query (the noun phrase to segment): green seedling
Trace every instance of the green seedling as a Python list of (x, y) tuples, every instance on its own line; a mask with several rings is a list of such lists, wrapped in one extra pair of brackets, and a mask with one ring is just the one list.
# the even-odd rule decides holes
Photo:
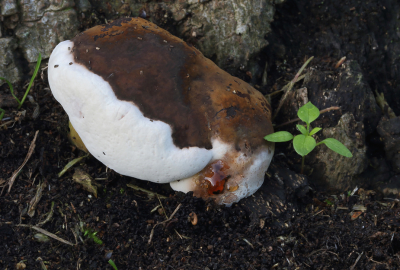
[(111, 259), (107, 262), (114, 268), (112, 269), (118, 270), (118, 269), (116, 265), (112, 259)]
[[(13, 87), (10, 81), (2, 77), (0, 77), (0, 79), (5, 81), (8, 85), (10, 89), (10, 91), (12, 95), (18, 103), (19, 104), (18, 108), (19, 110), (22, 106), (29, 92), (35, 78), (37, 74), (40, 67), (41, 61), (41, 55), (39, 52), (39, 54), (36, 66), (27, 89), (22, 99), (23, 100), (20, 100), (15, 96)], [(5, 112), (4, 110), (0, 108), (0, 119), (1, 121), (3, 117)]]
[(333, 202), (332, 202), (328, 199), (327, 198), (324, 202), (329, 206), (332, 206), (333, 204)]
[(300, 119), (306, 123), (306, 128), (302, 125), (296, 125), (297, 129), (303, 134), (301, 134), (294, 136), (290, 133), (286, 131), (281, 131), (270, 134), (264, 137), (265, 140), (272, 142), (284, 142), (289, 141), (293, 139), (293, 146), (295, 150), (302, 158), (301, 174), (303, 173), (304, 163), (305, 156), (311, 152), (315, 147), (321, 144), (325, 144), (329, 148), (337, 153), (346, 157), (352, 157), (351, 152), (342, 143), (337, 140), (332, 138), (328, 138), (316, 144), (315, 138), (311, 137), (322, 129), (318, 127), (314, 128), (310, 131), (310, 123), (314, 121), (319, 117), (320, 113), (317, 107), (310, 102), (309, 102), (300, 108), (297, 114)]
[(85, 228), (84, 231), (84, 236), (88, 236), (86, 237), (93, 239), (94, 242), (99, 245), (103, 244), (102, 240), (96, 236), (97, 232), (92, 230), (93, 229), (88, 228)]

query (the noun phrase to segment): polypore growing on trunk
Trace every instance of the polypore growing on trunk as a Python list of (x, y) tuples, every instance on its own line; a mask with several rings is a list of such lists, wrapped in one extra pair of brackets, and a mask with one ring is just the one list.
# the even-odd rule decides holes
[(152, 23), (140, 18), (123, 18), (106, 25), (97, 26), (78, 35), (70, 41), (61, 42), (54, 50), (49, 61), (49, 83), (54, 96), (61, 104), (67, 113), (72, 124), (91, 154), (106, 165), (121, 174), (158, 183), (170, 183), (173, 189), (184, 192), (193, 191), (196, 196), (215, 198), (218, 203), (229, 205), (254, 193), (262, 184), (274, 150), (274, 145), (265, 141), (262, 137), (273, 132), (270, 117), (270, 106), (262, 94), (243, 81), (228, 74), (202, 55), (200, 51)]

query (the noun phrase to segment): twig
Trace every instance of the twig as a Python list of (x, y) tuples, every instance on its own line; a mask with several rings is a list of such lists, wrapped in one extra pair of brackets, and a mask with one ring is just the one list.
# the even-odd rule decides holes
[(322, 210), (317, 213), (313, 215), (315, 216), (319, 214), (325, 210)]
[(74, 246), (74, 244), (68, 241), (61, 238), (56, 235), (45, 230), (39, 227), (32, 225), (20, 224), (15, 226), (22, 227), (27, 227), (33, 229), (50, 237), (61, 242), (69, 245)]
[(156, 193), (143, 188), (137, 186), (132, 184), (127, 184), (127, 186), (134, 189), (134, 190), (141, 191), (147, 194), (149, 198), (150, 199), (156, 196), (157, 196), (161, 199), (166, 199), (167, 197)]
[(75, 242), (75, 245), (79, 244), (78, 243), (77, 236), (75, 232), (71, 227), (70, 229), (74, 236), (76, 244)]
[(169, 218), (170, 221), (179, 209), (181, 206), (181, 204), (179, 204)]
[(327, 250), (326, 252), (330, 253), (334, 255), (338, 258), (339, 258), (338, 254), (334, 253), (334, 252)]
[(77, 265), (77, 270), (80, 270), (82, 259), (80, 258), (78, 258)]
[(179, 239), (183, 239), (181, 235), (180, 235), (176, 229), (173, 230), (177, 233), (176, 234), (181, 238)]
[(355, 267), (358, 262), (363, 254), (363, 252), (360, 254), (359, 255), (355, 262), (351, 267), (350, 270), (354, 270)]
[[(9, 180), (8, 183), (9, 188), (8, 189), (8, 193), (10, 192), (14, 182), (19, 173), (25, 165), (31, 156), (33, 152), (36, 145), (35, 144), (39, 130), (37, 130), (29, 148), (27, 155), (24, 161), (20, 167), (15, 171)], [(4, 186), (0, 195), (1, 196), (5, 186)]]
[(314, 57), (312, 56), (306, 61), (297, 73), (293, 79), (293, 80), (288, 83), (283, 89), (285, 89), (285, 93), (282, 97), (280, 101), (277, 109), (273, 117), (273, 119), (277, 116), (283, 104), (291, 90), (296, 82), (300, 80), (301, 78), (305, 78), (304, 77), (300, 77), (301, 74), (305, 68)]
[(308, 257), (309, 257), (320, 252), (329, 253), (333, 254), (334, 255), (339, 258), (338, 254), (335, 253), (331, 251), (324, 249), (321, 249), (314, 251), (310, 253)]
[[(156, 211), (160, 206), (161, 208), (161, 205), (158, 205), (149, 212), (152, 213)], [(164, 210), (163, 209), (163, 211), (164, 211)]]
[(179, 204), (171, 215), (167, 220), (161, 222), (154, 225), (151, 231), (148, 243), (149, 244), (151, 243), (154, 233), (154, 231), (155, 227), (159, 225), (164, 224), (170, 221), (179, 209), (181, 206), (181, 204)]
[(168, 218), (168, 217), (166, 213), (165, 208), (164, 208), (162, 203), (161, 202), (160, 198), (159, 198), (158, 194), (156, 194), (157, 198), (159, 201), (162, 208), (164, 214), (167, 220)]
[(8, 121), (0, 125), (0, 128), (2, 128), (2, 127), (12, 123), (13, 123), (17, 122), (15, 120), (12, 120)]
[(72, 203), (71, 201), (70, 203), (71, 205), (74, 213), (76, 214), (76, 210), (73, 204)]
[(246, 239), (244, 237), (243, 240), (245, 242), (254, 249), (254, 247), (252, 243), (249, 243), (251, 242)]
[[(320, 111), (320, 115), (321, 114), (334, 110), (340, 110), (340, 107), (334, 106), (327, 108)], [(301, 119), (299, 118), (295, 118), (297, 119), (294, 119), (279, 125), (274, 128), (279, 128), (286, 125), (290, 124), (294, 122), (300, 121)]]
[(334, 68), (336, 69), (339, 68), (346, 59), (346, 56), (345, 56), (341, 58), (336, 64)]

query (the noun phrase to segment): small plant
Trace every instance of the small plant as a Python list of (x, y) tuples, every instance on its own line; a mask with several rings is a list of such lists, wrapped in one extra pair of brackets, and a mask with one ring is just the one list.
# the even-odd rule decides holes
[(117, 266), (116, 265), (111, 258), (108, 262), (113, 268), (113, 269), (118, 270)]
[(0, 121), (3, 119), (5, 112), (6, 111), (0, 108)]
[(293, 139), (293, 146), (295, 150), (298, 154), (302, 156), (302, 160), (301, 173), (303, 173), (304, 163), (305, 156), (311, 152), (315, 147), (321, 144), (325, 144), (329, 148), (337, 153), (346, 157), (352, 157), (351, 152), (342, 143), (337, 140), (332, 138), (328, 138), (318, 143), (317, 144), (315, 140), (312, 136), (321, 130), (323, 128), (316, 127), (310, 131), (310, 123), (316, 120), (320, 116), (320, 111), (310, 101), (308, 103), (299, 108), (299, 110), (297, 114), (300, 119), (306, 123), (306, 128), (302, 125), (296, 125), (297, 129), (303, 134), (296, 135), (295, 137), (290, 133), (286, 131), (281, 131), (270, 134), (264, 137), (265, 140), (273, 142), (284, 142), (289, 141)]
[(88, 228), (86, 228), (82, 231), (84, 231), (84, 236), (87, 236), (89, 238), (93, 239), (93, 240), (96, 244), (101, 245), (103, 243), (101, 239), (96, 236), (97, 232), (92, 230), (93, 229)]
[(332, 206), (333, 204), (333, 202), (332, 202), (328, 199), (327, 198), (324, 202), (329, 206)]
[[(27, 89), (22, 99), (23, 100), (20, 100), (15, 96), (13, 87), (10, 81), (2, 77), (0, 77), (0, 79), (5, 81), (8, 85), (10, 89), (10, 91), (12, 95), (18, 103), (19, 104), (18, 108), (19, 110), (22, 106), (29, 92), (35, 78), (37, 74), (40, 67), (41, 61), (41, 55), (39, 52), (39, 54), (36, 66)], [(0, 119), (1, 121), (3, 117), (5, 113), (5, 111), (4, 110), (0, 108)]]

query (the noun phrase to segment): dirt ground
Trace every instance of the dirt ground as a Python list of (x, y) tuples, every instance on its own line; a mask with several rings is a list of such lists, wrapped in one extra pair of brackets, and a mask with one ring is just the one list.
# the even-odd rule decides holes
[[(54, 101), (49, 92), (39, 83), (35, 88), (42, 112), (36, 120), (26, 117), (0, 133), (2, 154), (1, 179), (5, 180), (22, 164), (36, 130), (39, 130), (34, 152), (8, 194), (5, 190), (0, 198), (0, 265), (2, 269), (18, 269), (17, 264), (21, 262), (29, 269), (42, 269), (41, 260), (47, 269), (113, 269), (107, 261), (111, 258), (119, 269), (349, 269), (400, 269), (400, 238), (397, 231), (400, 224), (399, 201), (380, 200), (372, 191), (359, 190), (355, 195), (330, 196), (312, 191), (298, 203), (299, 207), (278, 218), (270, 215), (260, 219), (258, 223), (252, 222), (250, 213), (239, 203), (229, 208), (221, 207), (189, 195), (175, 194), (165, 186), (136, 181), (109, 171), (94, 158), (88, 158), (75, 165), (87, 172), (100, 184), (97, 198), (72, 181), (73, 168), (61, 177), (56, 176), (69, 161), (84, 154), (71, 147), (63, 134), (58, 121), (65, 117), (62, 108)], [(146, 193), (131, 189), (126, 184), (133, 183), (168, 197), (167, 199), (148, 199)], [(33, 199), (41, 182), (45, 185), (33, 216), (29, 216)], [(46, 242), (40, 242), (44, 237), (37, 228), (41, 228), (72, 244), (67, 244), (50, 237)], [(84, 231), (98, 232), (96, 236), (104, 243), (98, 245), (93, 238), (84, 235)], [(191, 212), (197, 215), (198, 222), (195, 226), (188, 219)], [(53, 217), (42, 225), (37, 225), (45, 221), (50, 211)], [(27, 115), (31, 115), (33, 107), (27, 105)], [(175, 215), (166, 221), (177, 208)], [(36, 225), (32, 229), (25, 225)], [(165, 209), (165, 214), (158, 209)]]
[[(190, 194), (175, 193), (166, 185), (158, 185), (122, 176), (110, 170), (92, 157), (83, 158), (59, 178), (58, 174), (71, 160), (86, 155), (71, 145), (67, 138), (67, 118), (61, 106), (53, 98), (46, 80), (46, 70), (42, 79), (38, 75), (31, 93), (41, 112), (37, 118), (33, 117), (37, 105), (26, 102), (21, 110), (12, 107), (8, 108), (5, 120), (0, 123), (0, 189), (5, 187), (0, 198), (0, 269), (113, 269), (109, 261), (113, 261), (118, 269), (356, 269), (400, 269), (400, 208), (398, 199), (386, 199), (378, 192), (366, 189), (348, 190), (333, 194), (314, 189), (301, 196), (291, 197), (286, 211), (279, 215), (272, 212), (262, 215), (255, 215), (243, 201), (228, 208), (195, 198)], [(279, 27), (286, 19), (287, 27), (293, 27), (281, 35), (271, 36), (271, 40), (285, 41), (296, 25), (303, 31), (309, 27), (295, 15), (302, 1), (288, 1), (287, 5), (278, 8), (275, 27)], [(270, 66), (278, 69), (269, 76), (269, 84), (275, 84), (275, 80), (280, 77), (292, 78), (302, 59), (313, 52), (298, 49), (289, 52), (294, 58), (283, 67)], [(97, 197), (72, 180), (77, 167), (89, 174), (97, 184)], [(11, 176), (24, 162), (37, 130), (38, 132), (32, 154), (16, 179), (9, 193), (6, 184)], [(310, 41), (306, 42), (304, 36), (293, 34), (287, 46), (298, 41), (302, 48), (308, 48)], [(161, 195), (149, 199), (148, 193), (131, 188), (126, 184), (133, 184)], [(331, 5), (329, 1), (309, 8), (308, 16), (315, 10)], [(282, 157), (277, 157), (273, 162), (278, 166), (296, 168), (285, 163)], [(9, 95), (6, 86), (1, 86), (0, 95)], [(373, 65), (366, 60), (365, 67), (368, 72), (373, 69)], [(395, 106), (398, 101), (394, 93), (389, 102)], [(18, 97), (22, 95), (23, 84), (17, 88)], [(191, 218), (195, 213), (197, 217), (197, 225)], [(378, 83), (379, 79), (370, 78), (371, 83)], [(266, 51), (266, 58), (276, 61)], [(271, 52), (280, 48), (271, 46)], [(41, 196), (36, 195), (40, 186)], [(279, 87), (288, 82), (282, 80)], [(271, 90), (262, 88), (265, 94)], [(378, 69), (376, 77), (383, 72)], [(311, 32), (308, 37), (316, 37)], [(351, 3), (345, 6), (352, 9)], [(343, 15), (343, 21), (349, 20)]]

